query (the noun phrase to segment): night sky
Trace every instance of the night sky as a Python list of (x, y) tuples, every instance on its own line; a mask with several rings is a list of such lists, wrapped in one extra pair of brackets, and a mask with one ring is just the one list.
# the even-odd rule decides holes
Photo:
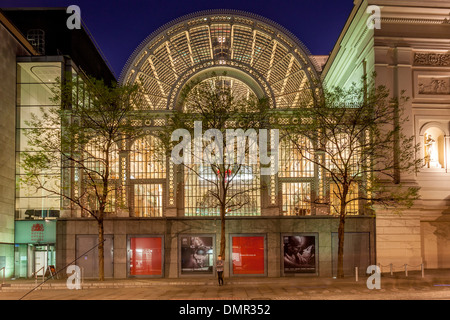
[(166, 23), (181, 16), (194, 12), (211, 9), (232, 9), (241, 10), (258, 14), (272, 20), (285, 27), (299, 38), (306, 46), (312, 54), (319, 55), (330, 53), (353, 7), (353, 0), (299, 0), (295, 1), (273, 0), (248, 1), (244, 0), (210, 1), (191, 1), (169, 0), (164, 1), (142, 0), (69, 0), (0, 0), (0, 7), (66, 7), (70, 5), (78, 5), (81, 10), (81, 16), (112, 68), (118, 78), (127, 60), (137, 46), (150, 34), (155, 30)]

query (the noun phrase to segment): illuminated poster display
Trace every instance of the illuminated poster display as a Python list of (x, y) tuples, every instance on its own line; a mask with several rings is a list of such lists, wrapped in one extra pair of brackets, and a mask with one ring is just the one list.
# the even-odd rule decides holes
[(130, 276), (162, 276), (163, 259), (162, 246), (162, 237), (129, 237), (129, 252), (130, 256), (129, 263), (129, 272)]
[(181, 274), (213, 274), (214, 259), (213, 246), (214, 240), (213, 236), (180, 236), (181, 260)]
[(285, 274), (294, 273), (317, 273), (316, 264), (316, 235), (283, 235), (282, 238), (283, 262), (283, 270)]
[(235, 275), (265, 275), (265, 236), (256, 236), (232, 236), (232, 273)]

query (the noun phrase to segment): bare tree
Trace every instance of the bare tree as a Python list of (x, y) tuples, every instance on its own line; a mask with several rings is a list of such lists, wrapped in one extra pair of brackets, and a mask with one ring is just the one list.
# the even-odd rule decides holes
[(339, 216), (337, 277), (344, 277), (343, 261), (344, 253), (344, 235), (345, 219), (349, 214), (374, 213), (374, 207), (379, 205), (398, 210), (411, 206), (418, 197), (418, 187), (401, 184), (400, 174), (415, 171), (421, 166), (422, 160), (416, 157), (418, 146), (414, 144), (414, 137), (405, 135), (403, 131), (404, 125), (408, 120), (403, 114), (402, 106), (407, 99), (403, 96), (391, 98), (389, 92), (384, 86), (367, 85), (364, 79), (362, 85), (353, 84), (349, 89), (343, 89), (338, 87), (322, 88), (322, 93), (303, 107), (292, 111), (292, 116), (299, 119), (299, 125), (282, 127), (284, 134), (293, 144), (304, 160), (315, 165), (322, 174), (328, 187), (328, 193), (310, 200), (317, 205), (328, 205), (332, 214)]
[(102, 80), (68, 76), (68, 81), (62, 82), (58, 80), (58, 84), (53, 91), (53, 100), (58, 107), (42, 107), (40, 114), (33, 114), (27, 124), (31, 129), (27, 130), (26, 137), (29, 147), (29, 152), (24, 153), (21, 165), (25, 173), (22, 180), (27, 186), (46, 191), (50, 195), (60, 196), (64, 207), (72, 211), (78, 209), (82, 215), (90, 216), (97, 221), (98, 231), (98, 247), (99, 279), (104, 281), (104, 219), (107, 212), (114, 213), (116, 209), (127, 205), (115, 196), (120, 186), (117, 182), (119, 177), (119, 153), (125, 141), (136, 138), (142, 134), (141, 129), (132, 125), (132, 119), (136, 117), (135, 110), (144, 104), (138, 85), (129, 86), (105, 85)]
[[(255, 157), (256, 143), (254, 136), (256, 132), (255, 128), (259, 128), (265, 124), (267, 113), (267, 99), (258, 99), (252, 92), (236, 92), (224, 77), (213, 74), (211, 78), (201, 81), (193, 81), (186, 86), (182, 94), (182, 107), (169, 116), (168, 125), (160, 137), (167, 151), (178, 154), (187, 160), (180, 163), (186, 174), (193, 174), (206, 191), (197, 199), (195, 206), (200, 210), (207, 211), (211, 214), (220, 216), (221, 224), (220, 254), (225, 260), (226, 250), (225, 223), (226, 217), (234, 213), (252, 210), (256, 213), (259, 209), (259, 198), (254, 197), (252, 193), (263, 188), (259, 175), (259, 164), (250, 161), (250, 157)], [(187, 133), (183, 138), (185, 149), (177, 149), (181, 136), (173, 138), (173, 133), (180, 129)], [(237, 133), (237, 139), (225, 139), (231, 133)], [(247, 144), (245, 140), (238, 140), (246, 134), (250, 136)], [(199, 132), (203, 137), (198, 138)]]

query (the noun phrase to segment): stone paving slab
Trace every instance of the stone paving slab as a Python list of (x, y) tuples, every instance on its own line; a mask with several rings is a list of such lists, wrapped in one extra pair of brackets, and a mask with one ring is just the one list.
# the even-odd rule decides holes
[(450, 299), (450, 270), (441, 270), (437, 271), (428, 271), (423, 279), (420, 273), (410, 273), (406, 278), (404, 274), (398, 273), (393, 275), (383, 274), (381, 278), (381, 290), (368, 290), (366, 283), (367, 277), (360, 277), (357, 283), (353, 277), (338, 279), (322, 277), (241, 278), (227, 278), (223, 287), (217, 286), (217, 280), (211, 277), (203, 278), (151, 279), (123, 279), (107, 280), (102, 282), (94, 280), (83, 280), (82, 290), (68, 290), (65, 280), (49, 280), (43, 284), (37, 283), (33, 280), (8, 280), (5, 287), (0, 287), (0, 299), (20, 298), (20, 295), (32, 291), (30, 296), (43, 297), (53, 297), (57, 299), (84, 299), (77, 291), (83, 292), (85, 298), (88, 300), (94, 290), (98, 297), (102, 296), (108, 299), (132, 299), (136, 295), (141, 299), (207, 299), (216, 297), (248, 299), (261, 298), (286, 300), (299, 299), (345, 299), (349, 297), (353, 299), (388, 299), (385, 297), (396, 297), (402, 299), (407, 296), (414, 296), (410, 299), (420, 299), (426, 296), (446, 299), (447, 295)]

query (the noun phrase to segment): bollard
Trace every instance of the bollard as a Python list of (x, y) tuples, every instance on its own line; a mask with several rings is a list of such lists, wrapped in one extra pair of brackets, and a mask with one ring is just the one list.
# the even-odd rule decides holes
[(356, 282), (358, 282), (358, 267), (355, 267), (355, 274)]
[(81, 288), (83, 288), (84, 282), (84, 267), (81, 267)]
[(393, 276), (393, 266), (391, 262), (390, 267), (390, 275)]
[(422, 278), (424, 278), (424, 264), (423, 263), (421, 264)]
[(406, 265), (405, 263), (405, 276), (408, 277), (407, 263)]

